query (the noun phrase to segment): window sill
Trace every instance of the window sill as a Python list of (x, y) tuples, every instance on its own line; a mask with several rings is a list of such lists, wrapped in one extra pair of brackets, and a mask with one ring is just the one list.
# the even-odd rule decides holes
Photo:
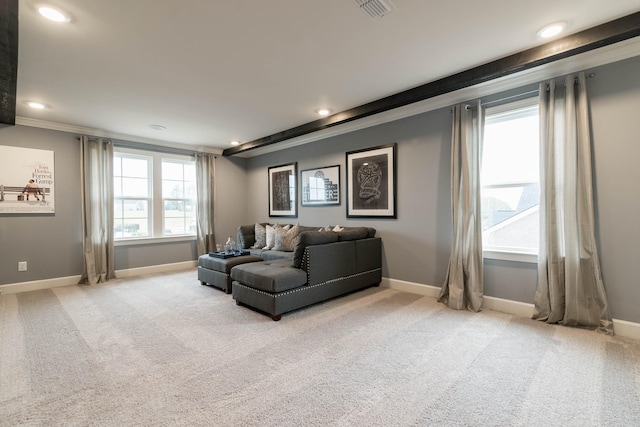
[(147, 238), (125, 239), (119, 240), (115, 240), (114, 245), (115, 247), (124, 246), (147, 245), (163, 243), (168, 243), (188, 241), (196, 241), (196, 235), (184, 235), (182, 236), (160, 237)]
[(534, 253), (518, 252), (509, 251), (487, 250), (483, 250), (483, 258), (487, 259), (491, 259), (507, 261), (529, 263), (537, 264), (538, 260), (538, 256)]

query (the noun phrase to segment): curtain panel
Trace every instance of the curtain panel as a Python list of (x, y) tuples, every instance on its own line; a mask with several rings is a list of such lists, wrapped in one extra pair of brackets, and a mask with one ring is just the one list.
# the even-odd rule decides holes
[(80, 141), (81, 159), (81, 195), (84, 265), (80, 283), (93, 285), (115, 278), (114, 255), (113, 217), (114, 204), (113, 191), (113, 141), (102, 139), (91, 139), (86, 136), (82, 136)]
[(214, 219), (215, 189), (214, 185), (215, 173), (215, 156), (207, 153), (195, 153), (196, 165), (196, 181), (198, 198), (196, 207), (197, 221), (197, 246), (198, 254), (204, 254), (215, 250)]
[(613, 327), (602, 277), (594, 229), (595, 225), (594, 215), (591, 140), (589, 113), (585, 77), (583, 73), (567, 76), (563, 85), (552, 82), (540, 84), (540, 136), (541, 140), (540, 163), (541, 167), (540, 224), (540, 242), (538, 266), (538, 286), (534, 297), (535, 311), (533, 318), (546, 322), (594, 329), (609, 334), (613, 334)]
[(483, 128), (484, 130), (483, 109), (479, 101), (474, 109), (467, 105), (456, 105), (453, 110), (451, 161), (451, 199), (453, 232), (452, 245), (447, 274), (438, 299), (453, 309), (467, 309), (473, 311), (480, 311), (483, 298), (483, 277), (482, 234), (480, 196), (480, 171)]

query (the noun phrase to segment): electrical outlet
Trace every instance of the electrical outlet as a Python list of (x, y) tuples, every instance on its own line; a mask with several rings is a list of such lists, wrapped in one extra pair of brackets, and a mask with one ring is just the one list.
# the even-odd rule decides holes
[(18, 262), (18, 271), (23, 272), (23, 271), (27, 271), (27, 261), (21, 261), (23, 262)]

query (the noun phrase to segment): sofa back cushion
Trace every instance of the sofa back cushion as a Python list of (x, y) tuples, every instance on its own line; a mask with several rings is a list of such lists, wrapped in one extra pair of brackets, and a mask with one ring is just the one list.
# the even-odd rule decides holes
[(355, 227), (351, 228), (346, 228), (342, 230), (344, 231), (335, 232), (338, 236), (338, 241), (347, 241), (365, 239), (368, 235), (368, 230), (364, 227)]
[(304, 252), (307, 246), (327, 244), (329, 243), (338, 242), (338, 233), (330, 232), (308, 231), (299, 232), (293, 252), (293, 262), (292, 266), (295, 268), (300, 268), (302, 263)]

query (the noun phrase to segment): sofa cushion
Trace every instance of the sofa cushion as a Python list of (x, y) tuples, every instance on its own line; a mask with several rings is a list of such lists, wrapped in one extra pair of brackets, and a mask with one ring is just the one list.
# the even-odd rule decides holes
[(296, 268), (292, 268), (290, 260), (281, 259), (283, 260), (258, 262), (246, 264), (238, 265), (231, 270), (231, 278), (252, 288), (272, 293), (282, 292), (302, 286), (306, 284), (307, 278), (306, 272)]
[(306, 247), (312, 245), (316, 245), (332, 243), (338, 241), (338, 234), (330, 231), (308, 231), (299, 233), (293, 252), (293, 262), (292, 266), (299, 269), (301, 266), (304, 253)]
[(260, 256), (266, 261), (282, 259), (286, 259), (290, 261), (291, 261), (292, 257), (292, 252), (290, 251), (279, 251), (275, 250), (271, 249), (273, 250), (263, 250)]
[(275, 242), (272, 250), (283, 251), (293, 251), (299, 231), (299, 225), (297, 224), (287, 230), (287, 229), (280, 227), (276, 227), (275, 232)]
[(338, 236), (338, 241), (347, 241), (363, 239), (368, 236), (368, 230), (363, 227), (355, 227), (353, 228), (349, 228), (342, 231), (336, 233)]

